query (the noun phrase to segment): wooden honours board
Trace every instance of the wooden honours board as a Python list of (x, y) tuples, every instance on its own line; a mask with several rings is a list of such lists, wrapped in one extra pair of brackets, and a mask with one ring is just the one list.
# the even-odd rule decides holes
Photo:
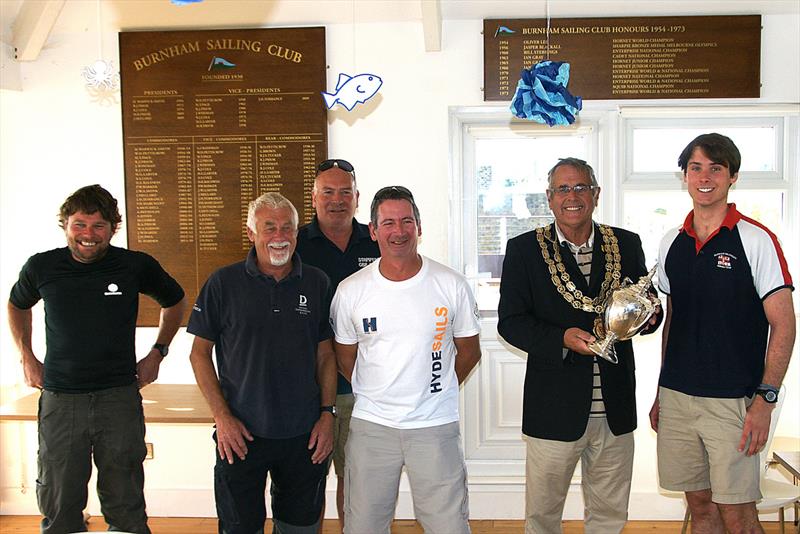
[[(327, 157), (327, 112), (320, 93), (326, 89), (325, 28), (303, 28), (152, 32), (121, 32), (120, 44), (128, 248), (150, 253), (180, 282), (191, 306), (209, 274), (221, 266), (243, 260), (251, 246), (245, 228), (248, 202), (265, 192), (276, 191), (290, 199), (299, 212), (301, 225), (313, 216), (310, 197), (316, 163)], [(151, 299), (140, 300), (139, 326), (157, 326), (159, 309)]]
[(549, 57), (553, 61), (564, 61), (570, 64), (569, 92), (584, 99), (736, 98), (760, 97), (760, 60), (761, 26), (760, 16), (726, 16), (551, 19), (548, 45), (547, 19), (484, 19), (484, 100), (489, 101), (511, 101), (522, 71)]

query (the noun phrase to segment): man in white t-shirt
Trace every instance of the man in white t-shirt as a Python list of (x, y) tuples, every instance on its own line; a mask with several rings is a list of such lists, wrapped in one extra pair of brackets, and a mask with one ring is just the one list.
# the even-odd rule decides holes
[(388, 534), (396, 505), (400, 475), (405, 466), (411, 488), (416, 517), (427, 533), (453, 534), (470, 533), (465, 466), (459, 428), (458, 388), (480, 359), (479, 320), (475, 299), (463, 275), (417, 253), (417, 240), (421, 233), (419, 211), (410, 190), (400, 186), (382, 188), (372, 200), (370, 234), (381, 250), (381, 258), (344, 280), (338, 288), (330, 311), (340, 372), (352, 382), (355, 401), (346, 451), (345, 484), (345, 534)]

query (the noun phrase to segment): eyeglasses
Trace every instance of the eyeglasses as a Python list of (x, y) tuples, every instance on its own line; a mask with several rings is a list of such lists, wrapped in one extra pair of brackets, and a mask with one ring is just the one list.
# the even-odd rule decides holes
[(352, 164), (345, 160), (341, 159), (327, 159), (319, 164), (317, 168), (317, 174), (328, 170), (334, 167), (336, 167), (346, 172), (350, 173), (354, 175), (354, 168)]
[(406, 197), (413, 200), (413, 195), (410, 190), (402, 186), (387, 186), (377, 191), (374, 198), (377, 200), (390, 199), (401, 199)]
[(572, 192), (574, 192), (579, 195), (585, 193), (592, 192), (597, 189), (597, 186), (591, 185), (582, 184), (578, 184), (573, 186), (566, 185), (562, 185), (558, 187), (548, 189), (551, 193), (555, 193), (559, 195), (567, 195)]

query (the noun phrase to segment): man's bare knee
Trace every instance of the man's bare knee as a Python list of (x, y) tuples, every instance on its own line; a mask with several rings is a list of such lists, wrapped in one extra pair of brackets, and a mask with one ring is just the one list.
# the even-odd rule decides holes
[(688, 505), (694, 517), (698, 514), (707, 513), (717, 506), (712, 501), (712, 493), (710, 489), (706, 490), (692, 491), (687, 491), (685, 494)]
[(691, 530), (692, 534), (724, 534), (723, 522), (716, 504), (712, 500), (712, 494), (710, 490), (705, 490), (686, 492), (687, 504), (691, 513)]

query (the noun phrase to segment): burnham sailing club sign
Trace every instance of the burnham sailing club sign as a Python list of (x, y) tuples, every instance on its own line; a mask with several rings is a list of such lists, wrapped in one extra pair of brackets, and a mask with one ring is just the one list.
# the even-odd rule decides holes
[[(126, 214), (129, 248), (152, 253), (182, 285), (192, 302), (210, 273), (220, 267), (243, 259), (251, 245), (244, 226), (248, 202), (265, 192), (276, 191), (289, 198), (298, 209), (301, 225), (313, 216), (310, 196), (317, 162), (327, 158), (327, 111), (321, 94), (326, 88), (325, 28), (300, 28), (155, 32), (124, 32), (120, 34), (121, 80), (126, 192)], [(148, 299), (141, 299), (140, 325), (158, 325), (158, 308)]]

